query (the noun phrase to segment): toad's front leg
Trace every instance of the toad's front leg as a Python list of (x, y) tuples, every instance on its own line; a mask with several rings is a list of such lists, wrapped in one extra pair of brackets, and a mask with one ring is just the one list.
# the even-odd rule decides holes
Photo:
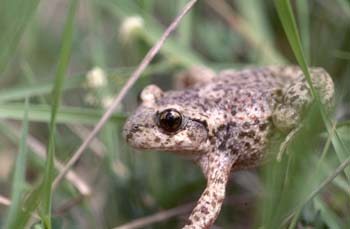
[(200, 162), (202, 169), (204, 173), (207, 178), (207, 186), (197, 203), (190, 216), (186, 224), (182, 229), (205, 229), (210, 227), (214, 223), (220, 212), (223, 201), (225, 197), (225, 193), (226, 185), (228, 181), (230, 174), (231, 168), (235, 160), (232, 156), (227, 156), (227, 154), (220, 152), (221, 153), (205, 156), (207, 155), (203, 156)]

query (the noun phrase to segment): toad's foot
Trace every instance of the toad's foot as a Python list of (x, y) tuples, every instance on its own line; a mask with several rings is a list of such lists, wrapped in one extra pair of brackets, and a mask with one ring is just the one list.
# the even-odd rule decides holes
[[(305, 112), (310, 106), (313, 100), (313, 97), (309, 85), (306, 81), (304, 75), (300, 72), (301, 75), (295, 80), (286, 85), (282, 92), (283, 97), (282, 100), (276, 107), (272, 114), (273, 122), (276, 127), (283, 132), (287, 133), (298, 127), (297, 126), (301, 123), (303, 116)], [(331, 78), (326, 71), (320, 68), (310, 68), (309, 70), (313, 86), (318, 93), (321, 99), (321, 103), (329, 110), (333, 106), (334, 98), (334, 86)]]
[(203, 172), (209, 171), (206, 175), (207, 179), (207, 186), (197, 203), (196, 207), (193, 210), (186, 224), (182, 229), (205, 229), (210, 227), (215, 221), (217, 217), (220, 212), (223, 201), (225, 197), (225, 191), (227, 182), (229, 178), (231, 168), (235, 160), (231, 157), (227, 156), (224, 154), (216, 154), (210, 155), (209, 164), (209, 169)]

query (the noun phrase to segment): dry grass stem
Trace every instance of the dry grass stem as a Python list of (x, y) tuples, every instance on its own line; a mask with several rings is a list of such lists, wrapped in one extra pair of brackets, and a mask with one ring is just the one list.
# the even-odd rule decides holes
[[(89, 146), (93, 153), (100, 158), (103, 158), (105, 155), (106, 149), (105, 145), (99, 140), (100, 139), (94, 138)], [(81, 125), (72, 125), (67, 127), (82, 140), (86, 139), (88, 136), (91, 130)]]
[[(162, 211), (155, 214), (134, 220), (132, 222), (113, 228), (116, 229), (134, 229), (148, 226), (158, 222), (160, 222), (176, 216), (185, 214), (191, 211), (194, 206), (195, 206), (196, 202), (192, 202), (187, 204), (174, 208)], [(248, 202), (252, 202), (256, 198), (255, 194), (245, 194), (241, 195), (232, 195), (226, 198), (225, 203), (226, 204), (235, 204), (236, 207), (237, 205), (238, 204), (245, 204)]]
[(283, 222), (282, 225), (287, 225), (287, 224), (292, 218), (296, 213), (297, 209), (299, 209), (302, 207), (311, 200), (324, 188), (330, 183), (332, 182), (334, 178), (336, 178), (339, 174), (343, 172), (346, 167), (350, 165), (350, 156), (340, 164), (337, 168), (334, 173), (333, 173), (324, 180), (300, 205), (294, 209), (290, 215), (289, 214)]
[(214, 1), (210, 0), (206, 0), (206, 2), (215, 12), (221, 16), (232, 29), (238, 33), (245, 39), (249, 46), (258, 50), (261, 55), (268, 57), (267, 63), (270, 61), (278, 63), (284, 62), (284, 58), (280, 55), (276, 53), (276, 52), (268, 41), (262, 41), (254, 34), (253, 29), (247, 23), (243, 18), (236, 14), (233, 8), (223, 0), (218, 0)]
[(11, 200), (5, 197), (0, 195), (0, 205), (9, 206), (10, 206), (11, 202)]
[[(88, 184), (73, 171), (69, 170), (67, 174), (66, 178), (70, 183), (76, 187), (81, 194), (85, 196), (89, 196), (91, 193), (91, 189)], [(44, 145), (38, 140), (34, 137), (28, 133), (27, 138), (27, 144), (30, 149), (36, 154), (40, 157), (46, 159), (46, 149)], [(20, 138), (21, 136), (21, 131), (19, 125), (16, 124), (12, 122), (3, 122), (7, 125), (11, 126), (11, 128), (16, 137)], [(63, 170), (64, 166), (61, 162), (55, 159), (54, 162), (55, 168), (60, 172)]]
[(184, 205), (178, 207), (167, 210), (162, 211), (153, 215), (141, 218), (132, 221), (132, 222), (113, 228), (116, 229), (134, 229), (138, 228), (145, 227), (152, 224), (163, 221), (178, 215), (184, 214), (191, 211), (192, 209), (195, 205), (195, 203), (192, 203)]
[(67, 163), (64, 168), (59, 174), (54, 181), (53, 185), (53, 189), (55, 189), (71, 167), (75, 164), (82, 155), (84, 151), (104, 125), (108, 120), (113, 113), (115, 109), (120, 103), (129, 90), (134, 84), (158, 52), (168, 37), (175, 29), (178, 25), (181, 20), (189, 11), (198, 0), (190, 0), (184, 7), (178, 15), (169, 26), (157, 42), (148, 52), (138, 67), (134, 72), (115, 98), (110, 106), (101, 118), (89, 135), (85, 140)]
[(60, 216), (64, 214), (68, 211), (73, 208), (79, 204), (84, 200), (84, 196), (80, 195), (71, 199), (67, 202), (65, 203), (54, 212), (55, 217), (56, 216)]

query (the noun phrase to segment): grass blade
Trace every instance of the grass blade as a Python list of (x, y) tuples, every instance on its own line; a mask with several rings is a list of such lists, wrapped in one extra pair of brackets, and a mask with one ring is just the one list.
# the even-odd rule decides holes
[[(297, 60), (302, 70), (309, 85), (318, 107), (321, 113), (323, 121), (326, 127), (329, 134), (332, 133), (332, 122), (329, 117), (326, 111), (322, 105), (320, 101), (321, 101), (317, 92), (314, 88), (312, 84), (310, 75), (304, 55), (300, 40), (300, 38), (295, 21), (295, 20), (289, 0), (275, 0), (275, 4), (281, 21), (292, 49)], [(344, 161), (348, 155), (350, 155), (349, 151), (345, 146), (341, 139), (340, 140), (339, 135), (336, 130), (332, 138), (332, 143), (334, 147), (338, 157), (340, 161)], [(350, 182), (350, 168), (346, 168), (345, 172)]]
[[(89, 124), (91, 125), (96, 124), (99, 119), (99, 117), (103, 114), (103, 110), (85, 108), (71, 107), (63, 107), (57, 112), (56, 123), (73, 124)], [(0, 118), (13, 119), (18, 120), (22, 120), (25, 108), (22, 104), (14, 103), (9, 104), (0, 104)], [(50, 107), (46, 105), (31, 105), (29, 109), (29, 115), (28, 119), (31, 121), (46, 122), (50, 122)], [(115, 122), (119, 122), (124, 121), (126, 117), (120, 114), (114, 114), (109, 121)]]
[[(38, 82), (34, 85), (30, 85), (30, 86), (22, 84), (12, 88), (3, 88), (0, 92), (0, 102), (10, 101), (23, 99), (23, 98), (27, 97), (31, 97), (35, 96), (48, 94), (52, 90), (53, 86), (52, 82), (42, 83)], [(65, 82), (64, 87), (65, 90), (76, 88), (80, 86), (85, 79), (85, 76), (81, 75), (82, 76), (72, 77), (70, 78)]]
[[(307, 64), (305, 58), (296, 24), (291, 5), (289, 0), (275, 0), (275, 5), (277, 9), (279, 17), (281, 21), (291, 47), (297, 60), (297, 61), (301, 68), (309, 85), (317, 106), (320, 111), (323, 121), (329, 134), (333, 133), (332, 129), (333, 125), (324, 107), (322, 106), (320, 98), (317, 92), (314, 88), (312, 84), (310, 75)], [(340, 162), (346, 161), (348, 155), (350, 155), (349, 150), (345, 147), (344, 142), (340, 139), (336, 129), (331, 137), (331, 140), (337, 154), (338, 158)], [(304, 205), (299, 205), (295, 211), (296, 213), (289, 228), (294, 228), (298, 218), (299, 213)], [(347, 176), (350, 182), (350, 167), (344, 169)], [(304, 203), (303, 201), (300, 203)]]
[(310, 32), (309, 25), (310, 27), (309, 12), (309, 2), (307, 1), (302, 0), (298, 0), (296, 3), (298, 13), (299, 17), (300, 20), (299, 20), (301, 35), (301, 39), (305, 55), (307, 63), (310, 63)]
[(52, 94), (53, 94), (53, 100), (51, 108), (51, 116), (49, 126), (49, 137), (47, 161), (44, 176), (42, 191), (42, 203), (41, 201), (42, 209), (42, 220), (45, 228), (51, 228), (51, 211), (52, 189), (52, 183), (54, 175), (54, 166), (55, 144), (55, 137), (57, 114), (61, 98), (65, 75), (70, 59), (71, 49), (72, 45), (73, 35), (74, 22), (75, 14), (78, 2), (77, 0), (71, 0), (69, 10), (63, 34), (63, 38), (59, 61), (57, 69), (57, 73), (55, 78), (55, 82)]
[(23, 120), (22, 134), (19, 149), (19, 153), (16, 160), (14, 176), (12, 188), (12, 196), (11, 194), (12, 201), (10, 209), (8, 214), (7, 221), (4, 228), (16, 228), (15, 225), (19, 218), (22, 213), (22, 207), (23, 195), (25, 187), (25, 173), (26, 167), (27, 153), (26, 140), (28, 132), (28, 114), (29, 106), (28, 99), (26, 99), (25, 106), (25, 110)]
[(25, 29), (31, 18), (34, 14), (38, 6), (39, 0), (1, 0), (0, 15), (0, 71), (0, 75), (4, 71), (7, 64), (15, 52), (15, 50)]

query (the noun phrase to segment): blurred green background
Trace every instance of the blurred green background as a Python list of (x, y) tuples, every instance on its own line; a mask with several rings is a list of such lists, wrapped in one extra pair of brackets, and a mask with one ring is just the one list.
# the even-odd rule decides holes
[[(69, 42), (69, 33), (64, 33), (69, 9), (70, 1), (54, 0), (0, 0), (0, 225), (9, 225), (9, 207), (4, 199), (16, 196), (16, 186), (21, 188), (17, 200), (25, 199), (43, 179), (45, 166), (44, 154), (49, 141), (50, 106), (54, 100), (50, 90), (57, 85), (55, 78), (61, 68), (59, 62), (67, 61), (69, 65), (65, 75), (61, 103), (57, 116), (58, 125), (54, 131), (57, 160), (64, 164), (85, 138), (133, 71), (187, 1), (183, 0), (87, 0), (79, 2), (74, 17), (70, 59), (60, 56), (60, 48)], [(93, 143), (74, 167), (75, 177), (70, 180), (66, 179), (53, 194), (52, 209), (53, 228), (113, 228), (140, 218), (194, 202), (205, 188), (205, 180), (199, 169), (190, 162), (173, 155), (159, 152), (137, 152), (126, 145), (120, 135), (126, 117), (137, 105), (137, 95), (146, 84), (155, 83), (166, 89), (172, 89), (174, 76), (192, 65), (204, 65), (217, 70), (228, 68), (241, 68), (274, 64), (297, 64), (280, 21), (273, 1), (248, 0), (202, 1), (197, 3), (163, 47)], [(288, 154), (281, 163), (271, 162), (260, 168), (234, 173), (227, 189), (227, 197), (215, 228), (285, 228), (289, 224), (281, 224), (291, 212), (323, 180), (336, 169), (340, 162), (328, 138), (327, 131), (320, 129), (321, 133), (310, 130), (303, 132), (290, 149), (295, 152)], [(292, 5), (308, 65), (323, 67), (331, 74), (336, 85), (336, 106), (334, 117), (339, 121), (338, 134), (348, 150), (350, 145), (349, 115), (350, 61), (350, 0), (292, 0)], [(350, 179), (342, 172), (335, 180), (302, 208), (291, 227), (306, 228), (350, 228)], [(180, 228), (189, 213), (190, 207), (185, 206), (185, 210), (179, 210), (175, 216), (142, 228)], [(17, 171), (26, 168), (21, 174), (26, 176), (14, 187), (16, 158), (26, 159), (21, 162), (17, 159)], [(26, 225), (33, 225), (39, 221), (38, 215), (34, 215)], [(21, 130), (25, 123), (29, 125), (28, 134)], [(29, 102), (28, 109), (24, 101), (27, 96)], [(28, 123), (24, 118), (28, 111)], [(20, 151), (25, 156), (18, 157)]]

